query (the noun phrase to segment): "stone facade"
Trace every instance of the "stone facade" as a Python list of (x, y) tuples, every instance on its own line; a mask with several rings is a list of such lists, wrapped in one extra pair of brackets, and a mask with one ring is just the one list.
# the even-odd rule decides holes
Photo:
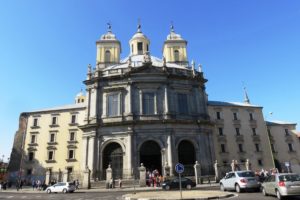
[[(262, 112), (262, 107), (253, 105), (248, 100), (244, 103), (232, 103), (208, 101), (205, 89), (206, 80), (200, 67), (196, 71), (194, 61), (190, 65), (187, 59), (186, 42), (172, 27), (163, 48), (163, 58), (158, 58), (150, 55), (150, 40), (142, 33), (140, 24), (138, 29), (130, 41), (131, 52), (129, 56), (120, 61), (121, 44), (108, 26), (108, 32), (96, 42), (97, 48), (96, 64), (94, 70), (89, 64), (85, 82), (86, 88), (86, 95), (80, 94), (76, 96), (75, 104), (31, 112), (20, 115), (27, 126), (20, 126), (17, 136), (24, 142), (22, 156), (11, 158), (21, 163), (16, 167), (22, 171), (21, 176), (29, 180), (35, 177), (48, 181), (55, 180), (59, 181), (79, 179), (89, 188), (89, 181), (105, 180), (108, 175), (115, 179), (121, 178), (126, 179), (139, 178), (142, 166), (148, 171), (158, 170), (163, 176), (172, 176), (176, 175), (174, 168), (177, 162), (185, 165), (185, 176), (194, 176), (196, 172), (202, 176), (213, 175), (218, 165), (230, 165), (232, 159), (244, 166), (247, 160), (247, 167), (269, 169), (275, 166), (266, 124)], [(21, 148), (19, 140), (15, 139), (15, 147)], [(295, 151), (299, 151), (299, 146), (295, 147)]]

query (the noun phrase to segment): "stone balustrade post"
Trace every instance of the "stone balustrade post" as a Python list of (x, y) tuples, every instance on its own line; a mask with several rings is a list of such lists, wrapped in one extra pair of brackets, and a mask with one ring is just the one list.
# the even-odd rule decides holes
[(141, 167), (139, 167), (139, 171), (140, 175), (139, 183), (140, 187), (145, 187), (146, 185), (146, 169), (143, 165), (143, 163), (141, 163)]

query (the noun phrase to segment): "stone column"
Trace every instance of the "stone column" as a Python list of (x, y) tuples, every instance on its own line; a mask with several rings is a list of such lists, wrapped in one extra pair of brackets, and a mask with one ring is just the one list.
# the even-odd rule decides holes
[(164, 174), (162, 175), (164, 175), (166, 179), (168, 179), (170, 175), (170, 165), (169, 167), (168, 162), (166, 162), (164, 166)]
[(220, 179), (219, 174), (219, 168), (217, 160), (216, 160), (214, 164), (215, 177), (215, 181), (218, 183)]
[(126, 173), (128, 178), (132, 178), (132, 172), (131, 174), (132, 170), (132, 135), (133, 133), (131, 129), (129, 132), (128, 130), (128, 138), (127, 149), (126, 147), (127, 152), (125, 153), (129, 154), (127, 156), (127, 163), (128, 161), (127, 169)]
[(173, 164), (172, 149), (172, 137), (171, 132), (167, 137), (167, 147), (168, 161), (170, 168), (170, 176), (174, 175), (173, 174)]
[(166, 118), (168, 119), (170, 116), (169, 117), (170, 112), (169, 114), (169, 109), (168, 94), (168, 87), (166, 84), (164, 87), (164, 105), (165, 111), (164, 109), (165, 117)]
[(197, 162), (199, 161), (196, 161), (194, 167), (195, 172), (195, 176), (196, 184), (197, 184), (201, 183), (200, 179), (201, 181), (201, 165)]
[(51, 174), (50, 170), (48, 170), (46, 171), (45, 184), (49, 185), (47, 184), (49, 184), (51, 180), (50, 179)]
[(91, 185), (90, 187), (90, 170), (88, 168), (87, 166), (83, 173), (82, 187), (85, 188), (90, 189)]
[(141, 167), (139, 167), (140, 178), (139, 183), (140, 187), (145, 187), (146, 185), (146, 169), (143, 165), (143, 163), (141, 163)]
[(95, 152), (94, 154), (95, 150), (94, 148), (95, 144), (95, 132), (94, 133), (93, 131), (89, 137), (88, 153), (88, 161), (87, 163), (88, 167), (90, 170), (92, 174), (93, 177), (94, 169), (94, 158)]
[(130, 83), (127, 88), (128, 88), (128, 103), (127, 101), (128, 109), (128, 115), (132, 115), (132, 87)]

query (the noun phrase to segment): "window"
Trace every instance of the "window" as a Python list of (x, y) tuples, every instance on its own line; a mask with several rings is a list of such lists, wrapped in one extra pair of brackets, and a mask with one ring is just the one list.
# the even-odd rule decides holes
[(293, 144), (292, 143), (288, 143), (288, 147), (290, 152), (293, 152), (294, 151)]
[(74, 157), (74, 150), (69, 150), (68, 153), (68, 159), (74, 159), (75, 155)]
[(242, 144), (238, 144), (239, 152), (244, 152), (243, 147), (243, 145)]
[(174, 60), (175, 62), (179, 62), (179, 51), (178, 50), (174, 50)]
[(259, 144), (256, 143), (255, 146), (256, 152), (260, 152), (260, 148)]
[(254, 120), (253, 115), (253, 113), (249, 113), (250, 120)]
[(234, 120), (238, 120), (237, 115), (237, 113), (235, 111), (233, 114), (233, 118)]
[(223, 136), (223, 128), (218, 128), (219, 132), (220, 137), (222, 134)]
[(130, 52), (133, 53), (133, 48), (134, 48), (132, 43), (131, 48), (132, 51)]
[(55, 133), (50, 133), (49, 143), (50, 142), (55, 142)]
[(33, 125), (34, 127), (38, 126), (38, 118), (34, 118), (33, 121)]
[(119, 115), (119, 94), (112, 94), (108, 96), (108, 116), (115, 116)]
[(289, 133), (289, 130), (287, 129), (285, 129), (285, 133), (286, 137), (287, 135), (291, 135)]
[(75, 132), (70, 132), (69, 142), (70, 141), (75, 141)]
[(36, 135), (31, 135), (31, 144), (37, 143), (36, 142)]
[(271, 143), (271, 149), (273, 153), (276, 152), (275, 149), (275, 147), (273, 143)]
[(138, 42), (137, 44), (138, 54), (139, 55), (143, 54), (143, 43), (142, 42)]
[(155, 112), (154, 103), (155, 103), (154, 99), (155, 97), (154, 93), (143, 93), (143, 98), (142, 102), (143, 106), (143, 114), (150, 115), (150, 114), (154, 114)]
[(58, 117), (54, 116), (52, 118), (52, 125), (57, 125), (57, 118)]
[(239, 128), (235, 128), (236, 132), (236, 135), (240, 135), (240, 129)]
[(105, 53), (105, 62), (111, 62), (111, 52), (108, 50), (106, 50)]
[(253, 135), (256, 135), (256, 129), (254, 128), (252, 128), (252, 131)]
[(178, 108), (179, 114), (188, 114), (188, 101), (187, 94), (179, 94), (177, 95), (178, 99)]
[(76, 115), (74, 113), (71, 117), (71, 124), (75, 124), (76, 122)]
[(29, 152), (28, 155), (28, 159), (29, 161), (33, 161), (34, 157), (34, 152)]
[(48, 151), (48, 160), (54, 160), (54, 151)]
[(260, 159), (256, 160), (258, 161), (258, 165), (261, 166), (263, 165), (262, 160)]
[(216, 112), (217, 119), (221, 119), (221, 117), (220, 112)]
[(225, 145), (226, 144), (221, 144), (221, 152), (224, 153), (226, 152)]

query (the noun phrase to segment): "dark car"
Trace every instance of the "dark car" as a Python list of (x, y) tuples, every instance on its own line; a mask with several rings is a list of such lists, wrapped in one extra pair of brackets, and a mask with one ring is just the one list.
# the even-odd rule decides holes
[[(172, 189), (176, 189), (180, 187), (179, 184), (179, 179), (178, 177), (173, 179), (167, 180), (164, 182), (163, 181), (162, 187), (163, 189), (168, 190)], [(182, 177), (181, 180), (181, 184), (182, 188), (185, 188), (190, 190), (191, 188), (196, 186), (196, 183), (190, 179), (188, 178)]]

